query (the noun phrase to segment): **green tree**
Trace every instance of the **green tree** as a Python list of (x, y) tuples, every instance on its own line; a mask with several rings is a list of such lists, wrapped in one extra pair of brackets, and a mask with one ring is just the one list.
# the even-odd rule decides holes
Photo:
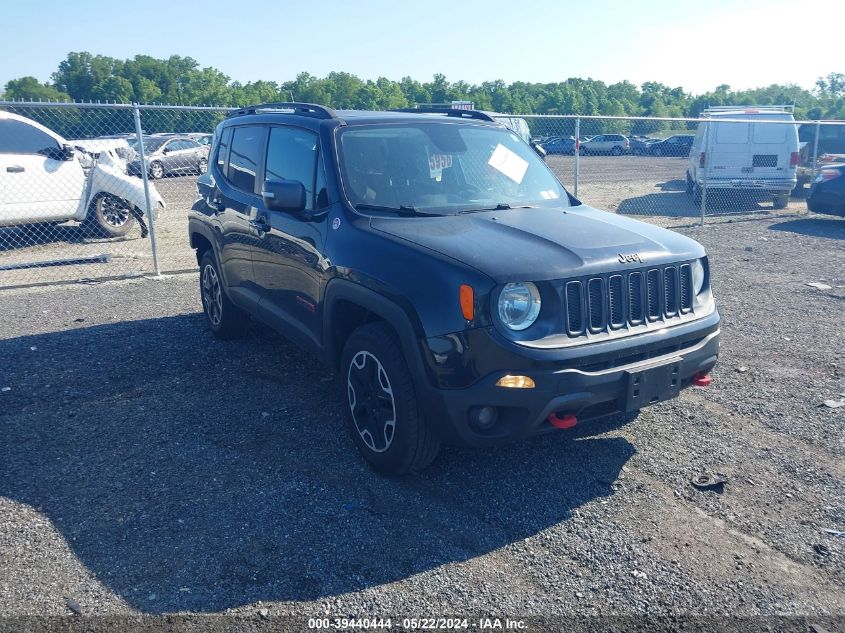
[(41, 84), (36, 78), (29, 76), (11, 80), (5, 85), (4, 95), (4, 99), (15, 100), (52, 101), (72, 101), (71, 97), (66, 93), (62, 92), (49, 83)]

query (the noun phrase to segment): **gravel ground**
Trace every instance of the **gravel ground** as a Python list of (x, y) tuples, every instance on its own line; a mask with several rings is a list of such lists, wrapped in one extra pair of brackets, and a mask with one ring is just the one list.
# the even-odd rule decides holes
[[(433, 466), (420, 475), (387, 479), (373, 474), (359, 459), (341, 419), (337, 385), (322, 366), (277, 335), (258, 326), (242, 341), (218, 342), (203, 327), (194, 275), (0, 292), (0, 425), (0, 614), (69, 615), (68, 598), (85, 614), (200, 613), (339, 615), (563, 614), (774, 615), (845, 616), (845, 540), (823, 530), (845, 530), (845, 409), (822, 406), (845, 395), (845, 221), (814, 217), (739, 222), (683, 230), (708, 248), (723, 327), (723, 351), (710, 388), (686, 390), (677, 400), (648, 408), (634, 418), (616, 418), (493, 450), (445, 449)], [(689, 478), (702, 471), (722, 473), (729, 479), (722, 493), (694, 490)], [(808, 287), (807, 282), (825, 282), (830, 289)]]

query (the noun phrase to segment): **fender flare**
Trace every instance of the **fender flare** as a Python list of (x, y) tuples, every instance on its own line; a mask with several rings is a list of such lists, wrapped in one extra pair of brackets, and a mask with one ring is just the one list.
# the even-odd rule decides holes
[(410, 307), (404, 308), (397, 302), (366, 286), (343, 279), (335, 278), (327, 284), (324, 296), (323, 323), (324, 347), (326, 359), (331, 365), (336, 367), (343, 349), (335, 349), (332, 324), (336, 318), (343, 318), (336, 313), (337, 304), (344, 300), (360, 305), (386, 322), (396, 331), (407, 363), (412, 374), (416, 377), (426, 376), (418, 341), (426, 336), (421, 323)]

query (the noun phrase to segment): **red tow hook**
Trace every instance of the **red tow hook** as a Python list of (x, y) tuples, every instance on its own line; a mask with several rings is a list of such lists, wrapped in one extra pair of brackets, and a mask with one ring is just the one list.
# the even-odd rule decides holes
[(567, 429), (576, 426), (577, 422), (577, 416), (569, 414), (559, 417), (556, 412), (552, 412), (547, 419), (551, 425), (559, 429)]
[(692, 380), (692, 384), (696, 386), (702, 387), (706, 387), (710, 385), (713, 379), (708, 375), (703, 373), (698, 373), (694, 375)]

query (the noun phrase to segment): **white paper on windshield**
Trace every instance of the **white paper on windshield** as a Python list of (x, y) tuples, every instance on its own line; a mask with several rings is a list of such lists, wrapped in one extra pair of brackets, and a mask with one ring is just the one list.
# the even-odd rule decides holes
[(503, 174), (518, 184), (521, 184), (528, 167), (528, 162), (523, 159), (500, 143), (495, 149), (488, 162), (489, 165)]

